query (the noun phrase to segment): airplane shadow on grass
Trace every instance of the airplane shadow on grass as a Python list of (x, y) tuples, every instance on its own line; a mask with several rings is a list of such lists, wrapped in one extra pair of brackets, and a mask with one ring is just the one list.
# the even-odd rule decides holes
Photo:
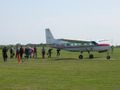
[(74, 58), (56, 58), (53, 60), (78, 60), (80, 59)]

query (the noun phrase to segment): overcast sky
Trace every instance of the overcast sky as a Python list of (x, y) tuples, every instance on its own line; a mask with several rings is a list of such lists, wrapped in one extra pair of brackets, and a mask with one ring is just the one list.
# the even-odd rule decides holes
[(24, 44), (31, 43), (45, 43), (45, 28), (50, 28), (56, 39), (57, 38), (77, 39), (82, 40), (95, 40), (99, 41), (100, 40), (109, 40), (111, 44), (112, 43), (115, 44), (120, 44), (120, 0), (0, 0), (0, 44), (13, 44), (20, 43)]

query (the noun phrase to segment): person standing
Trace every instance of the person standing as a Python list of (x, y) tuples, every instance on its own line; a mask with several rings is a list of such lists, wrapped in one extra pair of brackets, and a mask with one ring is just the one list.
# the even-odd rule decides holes
[(2, 53), (4, 61), (5, 63), (7, 60), (7, 56), (8, 58), (7, 53), (7, 48), (5, 46), (2, 50)]
[(34, 58), (37, 58), (37, 49), (35, 45), (34, 50), (34, 56), (33, 54)]
[(10, 58), (12, 59), (14, 56), (14, 48), (12, 46), (10, 49)]
[(55, 51), (57, 51), (57, 56), (60, 56), (60, 49), (59, 48)]
[(25, 50), (25, 58), (28, 59), (29, 57), (29, 47), (26, 47)]
[(22, 63), (21, 62), (20, 52), (20, 48), (17, 47), (16, 50), (16, 57), (18, 60), (18, 64)]
[(114, 46), (112, 44), (111, 48), (111, 52), (113, 55), (114, 50)]
[(52, 50), (53, 49), (48, 49), (48, 58), (51, 58)]
[(42, 57), (44, 60), (45, 56), (45, 49), (43, 45), (42, 50)]
[(23, 47), (21, 45), (20, 50), (20, 57), (22, 60), (23, 56)]

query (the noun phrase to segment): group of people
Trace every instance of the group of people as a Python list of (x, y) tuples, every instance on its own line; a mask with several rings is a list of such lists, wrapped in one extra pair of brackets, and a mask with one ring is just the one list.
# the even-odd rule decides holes
[[(20, 60), (25, 58), (26, 59), (33, 58), (37, 58), (37, 48), (36, 47), (32, 47), (26, 46), (28, 47), (19, 46), (21, 47), (16, 47), (16, 51), (14, 47), (10, 47), (9, 51), (10, 53), (10, 57), (11, 59), (15, 57), (18, 59), (18, 63), (20, 63)], [(46, 52), (45, 48), (43, 45), (41, 52), (43, 60), (44, 59), (46, 54), (47, 56), (48, 54), (48, 58), (51, 58), (52, 54), (52, 50), (54, 50), (50, 48), (49, 50), (48, 48), (47, 55)], [(8, 50), (7, 47), (3, 47), (2, 49), (2, 53), (4, 62), (6, 62), (8, 57), (8, 53), (7, 55)], [(60, 56), (60, 49), (59, 48), (56, 50), (57, 54), (55, 55)]]
[[(47, 52), (48, 58), (51, 58), (52, 54), (52, 50), (54, 50), (50, 48), (50, 50), (49, 48)], [(46, 53), (46, 51), (44, 47), (42, 47), (42, 57), (44, 60)], [(58, 48), (56, 51), (57, 53), (58, 58), (60, 55), (60, 49)]]
[[(37, 48), (35, 47), (30, 47), (26, 46), (28, 47), (24, 47), (20, 46), (22, 47), (17, 47), (15, 52), (15, 50), (12, 46), (9, 50), (10, 52), (10, 58), (14, 58), (14, 57), (22, 59), (25, 58), (29, 59), (27, 58), (37, 58)], [(8, 57), (7, 51), (8, 53), (8, 48), (7, 47), (3, 47), (2, 52), (4, 62), (6, 62)]]

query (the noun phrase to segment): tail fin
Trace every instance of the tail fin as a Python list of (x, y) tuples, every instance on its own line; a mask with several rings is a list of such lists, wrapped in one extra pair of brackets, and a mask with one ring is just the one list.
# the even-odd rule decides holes
[(55, 39), (54, 38), (49, 28), (47, 28), (46, 30), (45, 28), (46, 34), (46, 43), (49, 44), (53, 44)]

